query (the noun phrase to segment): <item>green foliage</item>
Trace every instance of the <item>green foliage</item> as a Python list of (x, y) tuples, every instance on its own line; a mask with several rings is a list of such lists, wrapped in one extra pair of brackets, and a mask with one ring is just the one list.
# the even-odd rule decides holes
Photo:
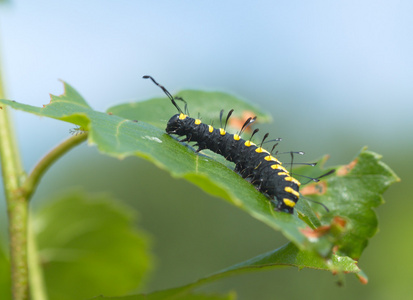
[[(65, 83), (65, 93), (60, 96), (52, 96), (50, 103), (41, 108), (4, 100), (0, 102), (24, 111), (76, 124), (84, 131), (88, 131), (88, 143), (96, 145), (101, 152), (119, 158), (130, 156), (141, 156), (176, 177), (184, 178), (211, 194), (224, 199), (274, 229), (282, 232), (292, 243), (274, 251), (257, 257), (180, 288), (149, 294), (147, 299), (157, 299), (161, 292), (166, 298), (180, 299), (181, 295), (199, 297), (192, 294), (192, 289), (207, 282), (239, 273), (288, 265), (300, 268), (311, 268), (339, 272), (361, 273), (354, 260), (359, 258), (368, 241), (377, 230), (377, 217), (372, 209), (383, 202), (381, 195), (388, 186), (399, 179), (381, 160), (380, 156), (364, 149), (350, 165), (337, 167), (337, 172), (316, 184), (309, 185), (301, 190), (303, 194), (327, 205), (331, 211), (327, 212), (320, 206), (309, 205), (308, 201), (300, 200), (296, 207), (297, 214), (291, 215), (274, 211), (269, 201), (250, 184), (228, 168), (230, 164), (206, 151), (204, 155), (197, 154), (188, 146), (181, 144), (163, 131), (167, 121), (176, 111), (167, 98), (153, 99), (145, 102), (124, 104), (109, 108), (107, 113), (94, 111), (72, 87)], [(270, 119), (252, 106), (226, 94), (191, 91), (183, 91), (177, 95), (188, 101), (192, 112), (201, 112), (204, 122), (217, 121), (218, 111), (222, 109), (236, 108), (234, 119), (245, 120), (245, 113), (257, 115), (264, 120)], [(101, 229), (90, 234), (99, 240), (93, 242), (88, 236), (76, 237), (67, 244), (56, 245), (63, 249), (98, 245), (103, 249), (114, 254), (104, 258), (118, 260), (121, 254), (116, 251), (116, 246), (123, 239), (112, 236), (105, 240), (102, 232), (113, 232), (111, 228), (99, 223)], [(55, 261), (54, 274), (67, 274), (66, 282), (77, 274), (87, 274), (93, 267), (82, 268), (83, 264), (97, 264), (92, 256), (85, 255), (71, 267)], [(69, 224), (64, 215), (58, 216), (67, 210), (64, 206), (70, 203), (64, 200), (61, 208), (49, 208), (42, 218), (52, 224)], [(46, 267), (46, 280), (49, 286), (56, 288), (55, 292), (70, 293), (65, 284), (61, 283), (56, 275), (50, 276)], [(38, 236), (40, 247), (46, 248), (49, 240), (54, 243), (56, 225)], [(298, 173), (316, 177), (328, 171), (319, 167), (315, 168), (303, 167)], [(74, 223), (75, 228), (88, 228), (88, 223), (96, 220), (90, 215), (84, 215), (80, 223)], [(129, 287), (127, 278), (131, 275), (125, 271), (117, 285), (125, 290)], [(81, 202), (71, 201), (80, 207), (72, 214), (86, 214)], [(147, 268), (142, 261), (137, 261), (135, 266)], [(108, 290), (107, 294), (123, 293), (117, 290)], [(86, 278), (77, 278), (73, 284), (78, 284)], [(111, 277), (101, 273), (102, 281)], [(98, 290), (100, 282), (90, 288)], [(102, 288), (99, 293), (106, 294)], [(100, 222), (109, 222), (103, 218)]]
[(340, 236), (340, 240), (336, 243), (340, 246), (339, 251), (340, 255), (346, 255), (358, 260), (368, 243), (368, 240), (377, 232), (378, 224), (377, 216), (373, 209), (384, 202), (382, 195), (388, 187), (399, 179), (391, 169), (381, 161), (381, 156), (364, 148), (361, 152), (350, 164), (337, 167), (336, 176), (332, 176), (326, 179), (326, 181), (309, 187), (317, 190), (314, 195), (313, 200), (322, 201), (329, 207), (330, 212), (326, 214), (318, 207), (313, 206), (314, 209), (318, 211), (321, 216), (321, 222), (324, 224), (330, 221), (332, 217), (337, 216), (344, 218), (347, 222), (347, 230)]
[(105, 195), (92, 196), (77, 192), (65, 196), (52, 202), (34, 214), (32, 224), (37, 234), (37, 243), (40, 259), (43, 264), (44, 274), (48, 293), (51, 299), (84, 299), (93, 297), (100, 294), (109, 295), (117, 295), (124, 294), (139, 287), (145, 278), (151, 266), (151, 257), (148, 251), (148, 239), (144, 233), (134, 228), (136, 217), (131, 210)]

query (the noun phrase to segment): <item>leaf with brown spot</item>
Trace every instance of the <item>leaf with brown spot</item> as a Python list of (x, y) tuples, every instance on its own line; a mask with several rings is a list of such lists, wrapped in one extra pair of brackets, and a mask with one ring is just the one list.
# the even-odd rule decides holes
[(354, 160), (348, 164), (343, 166), (339, 168), (338, 168), (336, 172), (337, 176), (344, 176), (348, 174), (357, 164), (358, 160), (356, 159)]
[[(361, 254), (367, 245), (369, 240), (377, 232), (378, 224), (377, 216), (373, 208), (378, 206), (384, 202), (382, 196), (383, 192), (393, 183), (399, 181), (397, 175), (385, 164), (381, 160), (381, 156), (364, 148), (361, 151), (358, 157), (349, 164), (344, 166), (336, 167), (337, 173), (324, 178), (320, 183), (310, 185), (301, 189), (301, 193), (314, 200), (322, 203), (330, 209), (328, 213), (320, 205), (309, 203), (320, 219), (321, 225), (331, 225), (335, 217), (338, 228), (344, 223), (346, 228), (342, 230), (342, 237), (337, 241), (338, 251), (339, 255), (347, 255), (352, 258), (358, 260)], [(321, 174), (326, 171), (319, 168), (322, 163), (312, 170), (312, 174)]]
[(325, 181), (321, 181), (321, 182), (310, 184), (306, 186), (300, 190), (300, 193), (305, 196), (308, 195), (323, 195), (327, 190), (327, 185)]

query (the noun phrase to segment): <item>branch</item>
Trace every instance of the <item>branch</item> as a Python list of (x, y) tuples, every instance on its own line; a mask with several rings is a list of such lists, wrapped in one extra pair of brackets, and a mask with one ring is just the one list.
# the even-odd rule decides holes
[(81, 134), (75, 135), (69, 138), (57, 146), (48, 153), (36, 164), (34, 168), (28, 176), (21, 188), (23, 194), (29, 199), (32, 195), (45, 172), (50, 166), (62, 156), (71, 149), (87, 139), (88, 133), (84, 132)]

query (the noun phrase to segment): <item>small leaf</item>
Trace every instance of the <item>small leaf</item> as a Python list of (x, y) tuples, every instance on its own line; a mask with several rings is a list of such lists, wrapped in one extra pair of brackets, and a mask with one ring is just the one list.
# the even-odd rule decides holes
[(132, 227), (136, 219), (131, 210), (103, 195), (90, 197), (78, 192), (64, 197), (48, 205), (35, 214), (34, 227), (37, 233), (37, 243), (39, 250), (39, 255), (43, 264), (45, 279), (49, 296), (53, 299), (84, 299), (103, 294), (108, 295), (115, 295), (124, 294), (137, 288), (142, 282), (151, 266), (151, 257), (148, 253), (147, 238), (145, 234)]

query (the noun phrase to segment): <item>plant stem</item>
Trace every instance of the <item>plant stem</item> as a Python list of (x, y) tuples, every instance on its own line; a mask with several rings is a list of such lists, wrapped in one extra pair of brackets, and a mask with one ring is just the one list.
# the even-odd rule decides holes
[[(28, 272), (27, 259), (27, 229), (28, 201), (19, 192), (19, 188), (21, 184), (25, 179), (26, 175), (22, 167), (21, 159), (18, 149), (7, 106), (3, 106), (0, 110), (0, 159), (2, 166), (2, 171), (4, 187), (7, 205), (9, 223), (10, 255), (12, 290), (13, 299), (18, 300), (24, 300), (29, 298)], [(0, 71), (0, 98), (5, 98), (4, 88), (1, 70)]]
[(22, 167), (21, 161), (16, 141), (15, 141), (13, 129), (10, 122), (9, 118), (8, 107), (4, 106), (0, 110), (0, 156), (2, 164), (2, 171), (5, 191), (7, 200), (11, 198), (16, 190), (25, 179), (26, 175)]
[(29, 295), (27, 257), (27, 227), (28, 205), (27, 199), (19, 192), (19, 188), (26, 176), (22, 168), (21, 161), (8, 114), (8, 108), (4, 106), (0, 111), (0, 156), (2, 164), (2, 170), (9, 220), (10, 258), (12, 282), (12, 291), (13, 299), (18, 300), (28, 299)]
[(24, 300), (29, 299), (28, 265), (27, 264), (27, 234), (28, 212), (28, 202), (26, 198), (18, 196), (10, 199), (8, 207), (9, 223), (10, 255), (11, 261), (12, 296), (14, 300)]
[(33, 222), (30, 222), (30, 218), (29, 216), (28, 237), (28, 264), (30, 272), (29, 273), (29, 278), (31, 290), (31, 300), (47, 300), (47, 296), (46, 287), (44, 281), (43, 271), (41, 267), (40, 257), (37, 250), (37, 246), (36, 239), (33, 226)]
[(85, 131), (84, 133), (72, 136), (61, 143), (54, 148), (41, 159), (35, 166), (23, 184), (21, 188), (23, 194), (29, 199), (34, 192), (41, 178), (47, 169), (60, 157), (71, 149), (87, 139), (88, 134)]

